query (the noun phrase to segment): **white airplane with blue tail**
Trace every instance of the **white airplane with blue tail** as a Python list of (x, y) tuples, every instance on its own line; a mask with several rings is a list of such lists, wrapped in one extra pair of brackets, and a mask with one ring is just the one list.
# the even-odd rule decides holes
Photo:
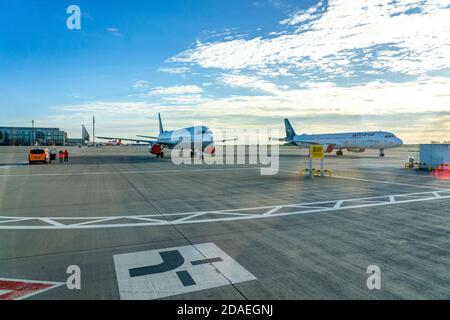
[(359, 153), (364, 152), (368, 149), (376, 149), (380, 151), (380, 157), (385, 157), (384, 151), (385, 149), (398, 147), (402, 145), (403, 141), (394, 134), (390, 132), (382, 131), (352, 132), (346, 133), (316, 134), (305, 134), (297, 135), (289, 120), (285, 119), (286, 138), (271, 138), (271, 140), (282, 141), (295, 145), (301, 148), (308, 148), (312, 145), (322, 145), (325, 147), (326, 153), (330, 153), (337, 149), (336, 153), (339, 157), (343, 155), (343, 150), (345, 149), (350, 152), (355, 152)]

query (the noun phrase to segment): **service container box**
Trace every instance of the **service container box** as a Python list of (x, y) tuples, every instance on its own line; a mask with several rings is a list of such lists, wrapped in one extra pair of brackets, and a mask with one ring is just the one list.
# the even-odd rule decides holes
[(434, 169), (438, 166), (444, 164), (450, 164), (450, 144), (421, 144), (420, 147), (420, 167), (423, 169), (430, 169), (428, 168)]

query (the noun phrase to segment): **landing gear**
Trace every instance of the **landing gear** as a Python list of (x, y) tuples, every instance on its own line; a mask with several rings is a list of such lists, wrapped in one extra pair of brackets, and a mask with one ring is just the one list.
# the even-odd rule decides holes
[(339, 156), (343, 156), (343, 154), (344, 154), (342, 150), (340, 150), (336, 152), (336, 155)]
[(156, 154), (157, 159), (159, 157), (164, 158), (164, 153), (162, 152), (158, 154)]
[(380, 155), (378, 156), (382, 157), (385, 157), (384, 150), (385, 149), (380, 149)]
[(200, 156), (201, 154), (201, 159), (204, 160), (204, 155), (202, 151), (196, 150), (191, 150), (191, 157), (193, 160), (196, 156), (199, 160)]

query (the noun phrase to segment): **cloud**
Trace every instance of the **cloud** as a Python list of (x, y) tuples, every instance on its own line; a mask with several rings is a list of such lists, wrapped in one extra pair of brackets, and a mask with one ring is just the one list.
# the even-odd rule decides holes
[(133, 88), (138, 89), (148, 89), (149, 87), (149, 83), (147, 81), (141, 80), (136, 81), (133, 85)]
[(175, 67), (171, 68), (159, 68), (158, 71), (173, 74), (182, 74), (186, 73), (191, 70), (190, 69), (189, 67)]
[[(338, 86), (332, 82), (320, 83), (309, 82), (301, 89), (283, 89), (260, 91), (259, 95), (248, 95), (244, 94), (205, 99), (199, 94), (163, 96), (159, 103), (138, 102), (95, 102), (54, 107), (53, 109), (61, 114), (52, 116), (60, 122), (64, 119), (67, 124), (80, 123), (78, 119), (89, 119), (94, 114), (105, 123), (115, 123), (113, 127), (104, 126), (101, 130), (103, 135), (125, 132), (137, 134), (146, 119), (155, 119), (157, 112), (162, 112), (173, 128), (189, 126), (202, 122), (216, 131), (232, 128), (259, 128), (282, 129), (282, 118), (287, 117), (293, 119), (298, 132), (317, 133), (366, 130), (387, 130), (395, 132), (408, 143), (428, 142), (432, 140), (449, 140), (450, 124), (450, 95), (449, 91), (450, 79), (443, 77), (423, 77), (414, 81), (399, 83), (383, 81), (375, 81), (351, 87)], [(248, 88), (260, 88), (259, 80), (242, 76), (233, 82), (233, 86)], [(175, 108), (171, 103), (177, 103)]]
[(152, 89), (149, 93), (149, 95), (173, 95), (194, 94), (198, 94), (203, 92), (203, 89), (196, 85), (177, 85), (179, 86), (163, 87), (157, 87)]
[[(395, 115), (402, 114), (418, 115), (427, 112), (443, 113), (448, 112), (450, 103), (450, 79), (443, 77), (423, 78), (405, 83), (398, 83), (382, 81), (374, 81), (366, 84), (349, 87), (338, 86), (333, 83), (310, 83), (302, 89), (279, 89), (263, 81), (263, 89), (267, 86), (270, 94), (250, 95), (243, 94), (224, 97), (203, 99), (200, 94), (185, 95), (181, 94), (164, 96), (165, 101), (178, 100), (182, 104), (175, 109), (163, 103), (133, 102), (96, 102), (53, 107), (54, 110), (81, 113), (99, 113), (120, 116), (124, 114), (144, 115), (159, 109), (169, 110), (175, 110), (185, 116), (207, 115), (211, 117), (233, 116), (264, 117), (270, 117), (278, 120), (283, 117), (313, 117), (338, 114), (344, 117), (390, 116), (395, 119)], [(241, 82), (234, 81), (233, 86), (239, 86), (261, 88), (258, 80), (251, 82), (242, 81), (246, 77), (241, 77)], [(192, 101), (196, 102), (195, 106), (188, 106)], [(440, 125), (448, 126), (448, 120)], [(183, 106), (183, 99), (188, 102)]]
[[(181, 53), (170, 60), (174, 62), (194, 64), (204, 68), (214, 68), (224, 70), (256, 70), (284, 66), (299, 73), (305, 71), (349, 77), (357, 73), (374, 70), (412, 75), (420, 75), (429, 71), (447, 68), (450, 57), (450, 11), (447, 1), (436, 1), (419, 2), (415, 0), (396, 1), (384, 0), (368, 0), (363, 2), (343, 0), (330, 0), (327, 7), (322, 10), (319, 4), (309, 10), (295, 14), (281, 23), (291, 28), (286, 34), (272, 37), (261, 36), (250, 39), (225, 40), (207, 43), (199, 43), (193, 48)], [(317, 18), (310, 21), (306, 21), (313, 16)]]
[[(313, 116), (328, 114), (355, 115), (363, 116), (372, 115), (389, 115), (394, 116), (399, 113), (442, 112), (449, 110), (450, 100), (450, 94), (448, 90), (450, 86), (450, 78), (440, 77), (423, 77), (413, 81), (400, 83), (381, 81), (374, 81), (364, 84), (349, 87), (339, 86), (330, 82), (318, 83), (310, 82), (302, 89), (287, 89), (281, 90), (277, 87), (266, 82), (262, 82), (262, 87), (268, 87), (271, 95), (237, 95), (220, 99), (213, 99), (199, 105), (205, 111), (220, 110), (221, 114), (260, 115), (277, 117), (284, 116)], [(260, 87), (260, 82), (234, 81), (233, 86), (254, 87)]]
[(110, 119), (127, 119), (125, 124), (118, 120), (118, 124), (128, 127), (161, 110), (174, 126), (183, 127), (202, 120), (214, 130), (236, 127), (282, 128), (282, 117), (295, 119), (299, 132), (327, 132), (383, 129), (396, 132), (407, 142), (427, 142), (433, 140), (449, 140), (450, 71), (450, 8), (447, 1), (416, 1), (368, 0), (363, 2), (343, 0), (320, 1), (309, 9), (295, 11), (280, 22), (279, 30), (255, 37), (246, 36), (229, 38), (233, 30), (229, 30), (222, 34), (213, 33), (209, 42), (198, 42), (191, 48), (169, 59), (175, 67), (159, 68), (160, 72), (186, 75), (191, 69), (201, 73), (203, 86), (183, 85), (150, 88), (147, 82), (139, 80), (133, 86), (140, 91), (140, 98), (149, 98), (155, 103), (141, 102), (96, 102), (59, 107), (54, 110), (80, 115), (99, 113)]
[(280, 24), (285, 25), (294, 25), (305, 22), (309, 20), (311, 20), (315, 18), (318, 18), (323, 9), (323, 4), (321, 0), (317, 5), (311, 7), (307, 10), (303, 10), (297, 11), (293, 14), (292, 13), (291, 17), (280, 22)]
[[(152, 98), (162, 103), (179, 104), (194, 104), (203, 102), (208, 100), (202, 97), (203, 89), (196, 85), (176, 85), (178, 86), (162, 87), (157, 87), (153, 88), (149, 91), (140, 92), (139, 94), (131, 95), (131, 97), (135, 96), (142, 98)], [(133, 87), (141, 89), (148, 89), (148, 83), (139, 81)]]
[(193, 94), (189, 95), (179, 95), (164, 97), (160, 100), (170, 103), (175, 104), (198, 104), (210, 100), (203, 97), (199, 94)]
[(140, 115), (145, 114), (154, 109), (154, 107), (158, 105), (144, 102), (87, 102), (89, 103), (73, 104), (68, 105), (56, 106), (52, 107), (51, 109), (62, 112), (66, 112), (73, 113), (67, 116), (73, 116), (73, 114), (82, 114), (86, 113), (93, 114), (101, 114), (115, 116), (127, 114), (136, 115)]
[(115, 36), (120, 36), (123, 34), (120, 31), (120, 29), (113, 27), (110, 27), (106, 28), (106, 31), (111, 34)]
[(280, 88), (276, 85), (267, 81), (261, 79), (255, 76), (237, 75), (235, 74), (223, 75), (219, 80), (223, 83), (231, 87), (239, 87), (246, 88), (254, 90), (277, 94), (281, 93)]

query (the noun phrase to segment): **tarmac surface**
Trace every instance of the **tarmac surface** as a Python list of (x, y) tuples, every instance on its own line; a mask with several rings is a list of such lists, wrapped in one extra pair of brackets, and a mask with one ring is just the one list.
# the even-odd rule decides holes
[[(146, 147), (70, 148), (70, 164), (30, 165), (26, 163), (27, 147), (0, 147), (0, 298), (11, 297), (2, 285), (3, 280), (51, 281), (56, 286), (21, 298), (38, 299), (356, 299), (450, 299), (450, 180), (436, 180), (427, 172), (402, 169), (410, 154), (417, 156), (417, 151), (408, 147), (386, 150), (386, 158), (378, 158), (378, 150), (361, 154), (347, 153), (342, 157), (327, 155), (324, 167), (333, 171), (332, 177), (306, 177), (298, 173), (309, 165), (307, 151), (284, 147), (280, 149), (280, 168), (276, 175), (261, 175), (260, 166), (247, 164), (223, 165), (176, 165), (168, 158), (160, 159), (148, 154)], [(81, 269), (81, 290), (69, 290), (66, 284), (68, 267), (76, 265)], [(367, 267), (377, 265), (381, 272), (381, 290), (369, 290)]]

